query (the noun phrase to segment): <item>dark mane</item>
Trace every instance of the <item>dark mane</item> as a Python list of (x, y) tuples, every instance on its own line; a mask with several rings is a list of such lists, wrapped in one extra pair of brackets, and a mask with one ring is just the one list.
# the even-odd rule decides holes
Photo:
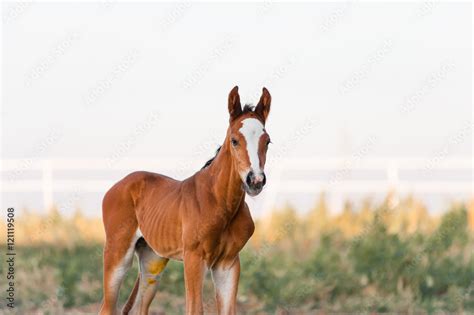
[(211, 166), (211, 164), (216, 157), (219, 152), (221, 148), (221, 146), (219, 146), (218, 149), (217, 149), (215, 154), (214, 157), (213, 157), (205, 163), (205, 165), (200, 169), (204, 169), (207, 168), (210, 164)]
[(254, 112), (255, 106), (252, 104), (245, 104), (245, 105), (242, 112), (244, 114), (250, 112)]

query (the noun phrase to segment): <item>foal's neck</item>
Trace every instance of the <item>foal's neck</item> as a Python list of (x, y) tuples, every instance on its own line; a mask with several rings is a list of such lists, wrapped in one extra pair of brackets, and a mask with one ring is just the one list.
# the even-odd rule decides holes
[(242, 183), (236, 167), (233, 162), (228, 142), (226, 141), (222, 146), (216, 157), (209, 166), (206, 173), (211, 177), (210, 180), (211, 189), (209, 190), (211, 194), (213, 194), (219, 205), (225, 212), (233, 215), (240, 206), (243, 201), (244, 201), (245, 193), (242, 187)]

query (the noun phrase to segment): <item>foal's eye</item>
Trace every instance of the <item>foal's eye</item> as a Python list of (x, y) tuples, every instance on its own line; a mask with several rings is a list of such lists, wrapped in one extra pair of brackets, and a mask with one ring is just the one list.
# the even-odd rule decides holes
[(232, 138), (231, 140), (231, 144), (235, 147), (238, 145), (238, 141), (237, 140)]
[(267, 147), (270, 143), (272, 143), (270, 139), (266, 141), (268, 142), (266, 143)]

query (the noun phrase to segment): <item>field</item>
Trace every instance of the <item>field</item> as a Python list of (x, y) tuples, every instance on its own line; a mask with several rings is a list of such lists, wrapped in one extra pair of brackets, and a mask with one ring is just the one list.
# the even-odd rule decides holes
[[(435, 217), (429, 215), (425, 207), (411, 197), (393, 205), (389, 198), (379, 205), (367, 200), (357, 207), (348, 202), (340, 215), (330, 216), (323, 194), (312, 211), (300, 217), (290, 205), (274, 211), (272, 215), (257, 222), (256, 233), (241, 255), (242, 269), (238, 300), (240, 312), (247, 314), (303, 314), (339, 312), (378, 313), (388, 312), (405, 313), (461, 312), (474, 313), (474, 204), (453, 204), (443, 216)], [(79, 211), (73, 218), (62, 218), (53, 209), (48, 217), (30, 215), (16, 219), (17, 240), (16, 293), (17, 313), (25, 314), (97, 313), (102, 293), (102, 250), (103, 234), (100, 220), (83, 218)], [(184, 306), (184, 284), (182, 263), (171, 262), (161, 278), (160, 288), (153, 305), (154, 314), (169, 314), (182, 313)], [(212, 283), (208, 275), (204, 288), (206, 313), (215, 313)], [(125, 301), (137, 275), (136, 261), (121, 290), (121, 302)], [(4, 274), (5, 264), (1, 264), (1, 273)]]

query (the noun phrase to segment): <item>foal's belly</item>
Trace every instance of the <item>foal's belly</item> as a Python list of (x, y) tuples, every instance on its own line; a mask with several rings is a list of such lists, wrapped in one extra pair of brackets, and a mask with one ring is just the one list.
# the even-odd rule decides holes
[(151, 231), (151, 233), (143, 233), (143, 237), (147, 243), (151, 248), (158, 256), (179, 261), (183, 260), (183, 248), (182, 243), (176, 240), (170, 239), (162, 238), (159, 237)]
[(157, 205), (142, 210), (139, 215), (137, 215), (139, 227), (146, 242), (156, 254), (162, 257), (177, 260), (183, 260), (182, 229), (181, 222), (178, 216), (171, 209), (165, 210), (157, 204)]

